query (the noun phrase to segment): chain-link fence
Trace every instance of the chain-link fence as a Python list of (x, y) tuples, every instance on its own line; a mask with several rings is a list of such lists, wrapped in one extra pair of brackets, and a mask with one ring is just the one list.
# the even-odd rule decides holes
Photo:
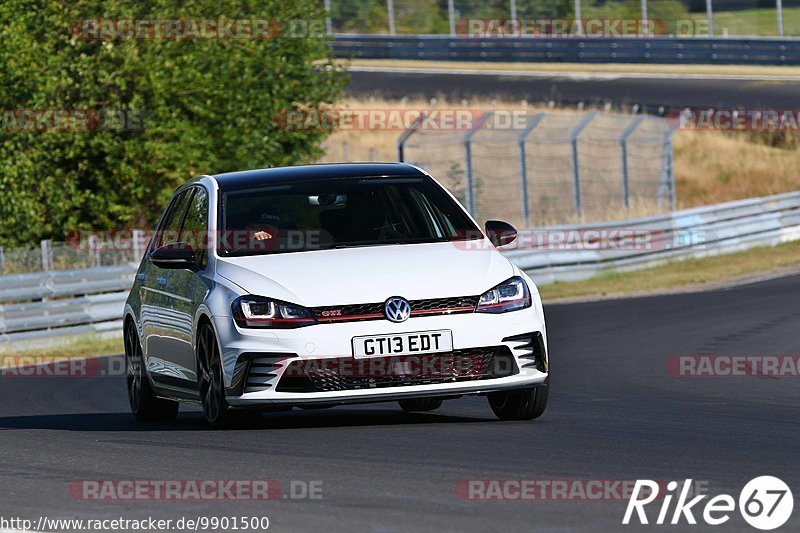
[(566, 20), (651, 20), (657, 33), (665, 37), (680, 36), (800, 36), (798, 17), (799, 0), (684, 0), (680, 2), (657, 0), (630, 1), (622, 0), (591, 1), (587, 0), (332, 0), (322, 0), (321, 4), (327, 13), (329, 26), (334, 33), (391, 34), (461, 34), (467, 31), (468, 21), (477, 19), (539, 21), (559, 19)]
[(664, 119), (649, 116), (609, 114), (597, 112), (567, 114), (542, 112), (526, 116), (520, 127), (502, 128), (492, 112), (480, 116), (467, 131), (425, 130), (422, 119), (398, 139), (399, 159), (422, 167), (438, 179), (480, 220), (499, 218), (521, 227), (584, 221), (596, 221), (651, 214), (674, 208), (675, 198), (672, 145), (672, 130)]
[(68, 270), (123, 265), (129, 263), (138, 263), (143, 255), (147, 234), (142, 232), (142, 237), (128, 238), (120, 246), (120, 242), (114, 242), (114, 237), (105, 240), (99, 237), (73, 242), (54, 242), (50, 240), (42, 240), (39, 244), (10, 248), (0, 247), (0, 275), (59, 270)]

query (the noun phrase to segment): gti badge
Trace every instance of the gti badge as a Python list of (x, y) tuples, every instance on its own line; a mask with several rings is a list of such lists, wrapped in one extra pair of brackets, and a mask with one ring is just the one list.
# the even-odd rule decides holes
[(389, 321), (398, 323), (406, 321), (411, 316), (411, 307), (408, 301), (401, 297), (391, 297), (386, 302), (384, 308), (385, 315)]

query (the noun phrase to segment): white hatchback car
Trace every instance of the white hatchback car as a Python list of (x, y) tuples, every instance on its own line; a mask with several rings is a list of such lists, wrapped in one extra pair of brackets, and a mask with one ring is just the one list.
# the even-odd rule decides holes
[(534, 282), (495, 249), (514, 240), (517, 231), (505, 222), (487, 221), (484, 233), (453, 196), (424, 171), (404, 163), (319, 165), (266, 169), (199, 177), (178, 188), (160, 221), (142, 261), (125, 308), (124, 327), (129, 399), (133, 414), (140, 420), (175, 418), (180, 401), (200, 403), (209, 422), (217, 427), (249, 413), (397, 400), (406, 411), (430, 411), (440, 406), (443, 400), (473, 394), (486, 395), (496, 416), (506, 420), (533, 419), (545, 412), (548, 396), (548, 353), (541, 301)]

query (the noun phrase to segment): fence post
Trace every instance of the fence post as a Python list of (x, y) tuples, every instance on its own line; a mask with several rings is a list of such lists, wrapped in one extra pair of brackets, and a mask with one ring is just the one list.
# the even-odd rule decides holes
[(134, 256), (132, 261), (137, 263), (141, 260), (144, 254), (145, 238), (144, 231), (140, 229), (133, 229), (132, 232), (132, 248)]
[(466, 198), (468, 211), (474, 218), (476, 215), (475, 195), (474, 186), (474, 180), (472, 164), (472, 157), (471, 144), (474, 136), (493, 115), (495, 112), (489, 111), (482, 115), (468, 132), (464, 136), (463, 141), (465, 153), (466, 192)]
[(629, 176), (627, 156), (627, 144), (629, 136), (634, 132), (639, 125), (644, 119), (644, 115), (637, 115), (623, 131), (620, 137), (622, 178), (622, 189), (623, 205), (627, 210), (629, 207)]
[(332, 35), (333, 33), (332, 27), (331, 8), (330, 0), (324, 0), (324, 9), (326, 13), (326, 31), (328, 35)]
[(523, 130), (519, 136), (518, 141), (520, 176), (521, 208), (522, 220), (524, 221), (525, 227), (529, 226), (530, 211), (529, 206), (529, 196), (527, 170), (526, 140), (529, 135), (547, 114), (543, 112), (535, 115), (527, 126)]
[(390, 35), (395, 35), (396, 32), (395, 23), (394, 9), (393, 0), (387, 0), (387, 12), (388, 16), (389, 28)]
[(41, 240), (40, 244), (41, 250), (41, 262), (43, 271), (48, 271), (52, 270), (53, 259), (52, 254), (52, 240)]
[(420, 126), (426, 117), (425, 113), (421, 113), (411, 125), (411, 126), (402, 133), (397, 142), (398, 154), (398, 161), (405, 162), (405, 156), (404, 152), (405, 144), (413, 134)]
[(648, 13), (647, 0), (641, 0), (641, 33), (644, 37), (648, 35), (648, 23), (647, 19), (648, 17)]
[(662, 165), (659, 182), (658, 197), (657, 204), (660, 209), (664, 195), (669, 199), (670, 210), (674, 210), (676, 203), (676, 190), (673, 164), (672, 141), (672, 136), (674, 132), (670, 130), (665, 133), (663, 139), (662, 148), (663, 152)]
[(87, 242), (89, 254), (90, 254), (92, 267), (96, 268), (101, 266), (101, 262), (99, 242), (99, 238), (95, 235), (90, 235)]
[(448, 0), (448, 13), (449, 27), (450, 37), (455, 37), (456, 33), (455, 17), (455, 13), (454, 0)]
[(578, 219), (581, 215), (581, 191), (578, 148), (578, 138), (580, 134), (597, 114), (596, 112), (590, 112), (583, 117), (570, 133), (570, 138), (572, 146), (573, 179), (574, 193), (574, 212)]

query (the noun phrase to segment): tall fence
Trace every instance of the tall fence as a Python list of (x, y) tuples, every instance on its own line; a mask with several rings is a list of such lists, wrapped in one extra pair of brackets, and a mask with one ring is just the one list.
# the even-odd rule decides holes
[(520, 227), (591, 220), (602, 220), (637, 214), (650, 214), (674, 208), (675, 200), (672, 141), (673, 131), (664, 119), (649, 116), (612, 114), (596, 112), (568, 114), (542, 112), (524, 116), (524, 121), (512, 128), (502, 127), (493, 112), (486, 112), (466, 131), (446, 131), (424, 128), (424, 116), (398, 138), (398, 159), (420, 166), (442, 181), (478, 220), (500, 218)]
[[(132, 230), (127, 238), (131, 245), (123, 246), (105, 239), (102, 234), (92, 234), (88, 237), (68, 242), (55, 242), (51, 240), (43, 240), (38, 244), (12, 248), (0, 247), (0, 275), (96, 268), (100, 267), (125, 265), (129, 263), (138, 263), (143, 255), (148, 236), (143, 230)], [(113, 235), (110, 239), (119, 239), (123, 232)]]

